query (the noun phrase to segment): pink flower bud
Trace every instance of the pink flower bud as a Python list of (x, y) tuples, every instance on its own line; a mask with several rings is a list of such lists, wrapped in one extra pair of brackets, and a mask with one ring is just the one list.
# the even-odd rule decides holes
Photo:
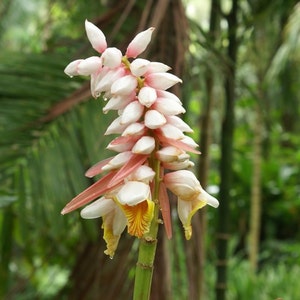
[(128, 96), (117, 95), (112, 97), (103, 108), (103, 112), (106, 113), (110, 110), (118, 110), (123, 109), (134, 99), (135, 95), (135, 93), (132, 93), (132, 95)]
[(100, 53), (102, 53), (107, 47), (106, 39), (104, 34), (103, 33), (100, 29), (90, 22), (86, 20), (85, 23), (85, 27), (88, 38), (93, 48)]
[(172, 99), (170, 98), (157, 98), (156, 102), (154, 103), (152, 108), (156, 109), (157, 110), (163, 114), (167, 116), (170, 116), (179, 114), (184, 113), (186, 112), (183, 106)]
[(110, 91), (112, 84), (119, 79), (125, 74), (125, 72), (124, 68), (120, 67), (121, 68), (114, 69), (107, 71), (103, 77), (99, 80), (98, 81), (95, 87), (95, 92), (101, 93), (102, 92)]
[(125, 124), (121, 124), (121, 116), (120, 116), (114, 120), (109, 126), (104, 134), (105, 135), (115, 134), (119, 134), (123, 132), (127, 125)]
[(160, 62), (150, 62), (147, 67), (147, 74), (154, 73), (163, 73), (168, 71), (172, 68), (167, 65)]
[(172, 125), (168, 124), (166, 124), (159, 129), (163, 136), (164, 136), (170, 139), (180, 140), (180, 139), (184, 138), (184, 135), (181, 130), (180, 130)]
[(146, 84), (156, 89), (165, 90), (171, 87), (177, 83), (182, 83), (182, 80), (176, 76), (170, 73), (152, 73), (146, 76)]
[(122, 166), (132, 157), (132, 155), (131, 151), (127, 151), (118, 154), (114, 157), (104, 166), (102, 168), (103, 171), (111, 170), (120, 168)]
[(182, 103), (180, 99), (174, 94), (168, 91), (161, 90), (157, 90), (157, 96), (160, 98), (168, 98), (172, 99), (179, 104), (183, 105), (182, 104)]
[(118, 144), (110, 143), (109, 144), (106, 148), (109, 150), (110, 150), (121, 153), (121, 152), (130, 151), (131, 151), (131, 150), (135, 143), (134, 141), (126, 141), (128, 142)]
[(140, 54), (146, 49), (148, 45), (151, 40), (152, 32), (153, 32), (155, 28), (153, 27), (150, 28), (136, 35), (133, 40), (132, 40), (128, 46), (126, 53), (126, 56), (130, 58), (134, 58), (136, 57)]
[(163, 162), (163, 167), (166, 169), (177, 171), (178, 170), (186, 169), (194, 167), (194, 163), (188, 159), (187, 159), (183, 161), (165, 162)]
[(189, 146), (193, 148), (196, 148), (200, 146), (190, 137), (185, 135), (184, 136), (181, 140), (181, 142), (182, 142)]
[(189, 159), (190, 156), (184, 151), (173, 146), (169, 146), (165, 147), (156, 152), (156, 156), (160, 161), (165, 162), (183, 161), (187, 159)]
[(84, 59), (79, 59), (74, 61), (73, 61), (67, 65), (65, 69), (64, 68), (64, 73), (71, 77), (78, 75), (79, 75), (78, 70), (78, 66), (83, 60)]
[(182, 131), (183, 132), (193, 133), (193, 129), (179, 117), (174, 115), (175, 116), (166, 116), (167, 122), (172, 125), (176, 127)]
[(78, 74), (87, 76), (92, 74), (94, 73), (102, 67), (102, 61), (100, 57), (96, 56), (92, 56), (82, 61), (78, 66)]
[(137, 85), (137, 78), (131, 75), (127, 75), (118, 79), (112, 83), (111, 88), (111, 94), (115, 94), (128, 95), (130, 94), (136, 89)]

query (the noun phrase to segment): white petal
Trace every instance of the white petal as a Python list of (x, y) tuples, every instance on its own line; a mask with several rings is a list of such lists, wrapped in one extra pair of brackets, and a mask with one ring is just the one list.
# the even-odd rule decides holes
[(92, 73), (90, 79), (91, 77), (91, 83), (90, 81), (91, 88), (91, 92), (93, 97), (96, 98), (100, 96), (101, 94), (101, 92), (97, 92), (96, 89), (97, 84), (101, 81), (104, 76), (108, 73), (109, 69), (110, 68), (105, 67), (102, 67), (98, 72)]
[(189, 146), (191, 146), (193, 148), (197, 148), (199, 145), (190, 137), (185, 135), (181, 140), (183, 142)]
[(182, 224), (186, 224), (189, 218), (190, 213), (192, 210), (192, 202), (190, 201), (184, 201), (179, 198), (178, 199), (177, 209), (179, 218), (182, 223)]
[(179, 104), (183, 105), (182, 104), (182, 103), (180, 99), (174, 94), (168, 91), (161, 90), (157, 90), (157, 96), (161, 98), (170, 98), (172, 99)]
[(136, 57), (140, 54), (146, 49), (148, 45), (151, 40), (152, 32), (153, 32), (155, 28), (153, 27), (150, 28), (136, 35), (133, 40), (132, 40), (128, 46), (126, 53), (126, 56), (130, 58), (134, 58)]
[(112, 199), (108, 199), (104, 197), (101, 197), (101, 198), (95, 201), (89, 205), (84, 208), (80, 213), (81, 217), (85, 219), (91, 219), (100, 217), (105, 215), (111, 211), (113, 210), (116, 205)]
[(116, 68), (118, 69), (113, 69), (108, 71), (98, 82), (95, 88), (95, 91), (98, 92), (103, 92), (110, 91), (112, 84), (117, 80), (123, 77), (125, 73), (125, 72), (124, 68)]
[(167, 122), (165, 117), (159, 112), (155, 110), (148, 110), (145, 115), (144, 122), (145, 122), (145, 126), (151, 129), (154, 129), (159, 128), (165, 124)]
[(155, 172), (149, 166), (143, 165), (142, 165), (133, 173), (128, 177), (129, 180), (140, 181), (141, 181), (147, 184), (152, 181), (155, 175)]
[(140, 103), (148, 108), (156, 101), (157, 97), (156, 90), (150, 87), (142, 87), (138, 95), (138, 99)]
[(119, 116), (110, 124), (105, 133), (105, 135), (114, 134), (121, 134), (123, 132), (127, 125), (123, 124), (121, 124), (121, 116)]
[(128, 95), (132, 93), (135, 89), (137, 86), (137, 78), (131, 75), (127, 75), (118, 79), (114, 82), (112, 83), (111, 88), (111, 93), (113, 94), (117, 94)]
[(78, 75), (79, 75), (78, 70), (78, 66), (83, 60), (84, 59), (79, 59), (74, 61), (73, 61), (67, 65), (65, 69), (64, 68), (64, 73), (71, 77)]
[(154, 150), (155, 146), (155, 139), (152, 137), (148, 136), (144, 136), (137, 141), (132, 149), (132, 153), (141, 154), (149, 154)]
[(188, 159), (187, 159), (183, 161), (165, 162), (163, 162), (163, 167), (166, 169), (177, 171), (178, 170), (188, 169), (194, 167), (194, 163)]
[(156, 102), (153, 104), (153, 108), (157, 110), (163, 114), (167, 116), (177, 115), (183, 113), (185, 113), (185, 110), (182, 105), (174, 101), (173, 99), (169, 98), (157, 98)]
[(219, 206), (219, 201), (214, 197), (209, 194), (203, 189), (201, 189), (201, 192), (198, 198), (200, 201), (204, 201), (209, 205), (216, 208)]
[(136, 181), (127, 181), (119, 191), (117, 194), (117, 198), (120, 203), (124, 205), (126, 204), (130, 206), (132, 206), (149, 199), (150, 195), (150, 190), (149, 185), (146, 184), (142, 182)]
[(190, 157), (186, 152), (182, 150), (172, 146), (168, 146), (166, 147), (165, 147), (156, 152), (156, 156), (160, 161), (165, 162), (174, 162), (179, 161), (177, 162), (184, 161)]
[(140, 58), (136, 58), (138, 59), (133, 60), (130, 65), (130, 69), (132, 74), (137, 77), (142, 76), (146, 73), (147, 69), (148, 64), (149, 66), (150, 61), (145, 59)]
[(109, 144), (106, 148), (113, 151), (119, 152), (119, 153), (131, 150), (135, 143), (135, 142), (130, 141), (130, 142), (119, 144), (115, 144), (109, 143)]
[(156, 89), (165, 90), (171, 87), (177, 83), (182, 82), (182, 80), (176, 76), (170, 73), (150, 73), (146, 78), (146, 84)]
[(120, 50), (114, 47), (109, 47), (111, 48), (107, 48), (103, 53), (101, 57), (102, 59), (103, 65), (111, 68), (115, 68), (120, 66), (122, 58), (122, 54)]
[(115, 208), (113, 224), (113, 233), (115, 236), (119, 236), (124, 230), (127, 224), (127, 220), (126, 217), (121, 209), (117, 206)]
[(140, 119), (142, 115), (144, 110), (144, 106), (139, 103), (139, 101), (134, 101), (132, 102), (126, 106), (122, 113), (121, 118), (121, 124), (128, 124), (136, 122)]
[(85, 27), (88, 38), (93, 48), (100, 53), (102, 53), (107, 47), (106, 39), (104, 34), (103, 33), (100, 29), (90, 22), (86, 20), (85, 23)]
[(130, 125), (123, 131), (122, 136), (124, 136), (139, 135), (143, 133), (145, 129), (145, 125), (141, 123), (136, 123), (138, 122), (130, 124)]
[(185, 122), (179, 117), (174, 115), (175, 116), (167, 116), (166, 118), (168, 123), (176, 127), (182, 131), (183, 132), (187, 132), (192, 133), (193, 131), (193, 129)]
[(117, 154), (114, 158), (113, 158), (105, 165), (102, 168), (103, 171), (117, 169), (123, 166), (132, 156), (132, 155), (131, 151), (128, 151)]
[(184, 135), (181, 130), (180, 130), (172, 125), (168, 124), (166, 124), (160, 128), (161, 133), (166, 137), (169, 138), (177, 140), (181, 139), (185, 136)]
[(180, 171), (176, 171), (165, 174), (164, 179), (164, 184), (165, 182), (167, 188), (169, 189), (176, 195), (183, 200), (192, 200), (199, 195), (201, 188), (201, 186), (195, 175), (190, 171), (184, 170), (178, 170)]
[(96, 56), (92, 56), (82, 61), (78, 66), (78, 74), (86, 76), (90, 75), (98, 70), (102, 67), (102, 61), (100, 57)]
[(172, 68), (162, 63), (158, 62), (150, 62), (150, 63), (147, 67), (147, 74), (150, 73), (161, 73), (169, 71)]
[(110, 110), (118, 110), (123, 109), (134, 99), (135, 95), (135, 93), (132, 93), (132, 95), (125, 95), (127, 96), (119, 95), (113, 96), (107, 103), (103, 109), (103, 112), (106, 113)]

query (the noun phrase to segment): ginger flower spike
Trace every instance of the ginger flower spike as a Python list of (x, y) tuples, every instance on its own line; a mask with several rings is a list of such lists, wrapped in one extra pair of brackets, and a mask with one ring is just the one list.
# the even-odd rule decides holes
[(87, 177), (104, 174), (99, 180), (71, 200), (62, 211), (62, 215), (86, 205), (81, 212), (81, 217), (86, 219), (102, 217), (103, 222), (104, 236), (107, 246), (106, 254), (113, 257), (121, 235), (127, 226), (128, 234), (141, 238), (146, 236), (149, 231), (154, 214), (154, 207), (159, 204), (167, 235), (170, 239), (172, 234), (169, 199), (167, 189), (178, 197), (178, 214), (184, 228), (186, 238), (190, 239), (192, 234), (191, 219), (195, 212), (207, 204), (214, 207), (218, 207), (218, 201), (204, 190), (195, 176), (189, 169), (194, 165), (188, 153), (200, 153), (194, 140), (185, 134), (193, 131), (178, 115), (186, 112), (179, 98), (166, 90), (183, 80), (168, 72), (171, 68), (162, 63), (137, 58), (147, 47), (150, 42), (154, 28), (152, 27), (136, 35), (129, 45), (124, 56), (118, 48), (107, 47), (106, 38), (102, 31), (87, 20), (85, 24), (87, 36), (92, 46), (99, 54), (85, 59), (78, 59), (72, 62), (65, 68), (64, 72), (71, 77), (77, 75), (90, 76), (91, 84), (91, 93), (94, 98), (103, 97), (107, 102), (103, 109), (104, 113), (115, 110), (119, 113), (117, 117), (108, 127), (104, 135), (116, 134), (120, 135), (112, 140), (107, 148), (118, 153), (116, 155), (97, 163), (85, 172)]

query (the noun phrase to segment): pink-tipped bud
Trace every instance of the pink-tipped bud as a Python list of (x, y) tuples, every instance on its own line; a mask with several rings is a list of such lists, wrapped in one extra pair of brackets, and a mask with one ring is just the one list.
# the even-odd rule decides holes
[(157, 110), (166, 116), (170, 116), (177, 115), (183, 113), (185, 113), (185, 110), (183, 106), (177, 102), (170, 98), (157, 98), (156, 102), (153, 104), (153, 108)]
[(103, 171), (106, 171), (120, 168), (121, 167), (132, 157), (132, 155), (131, 151), (126, 151), (118, 154), (114, 157), (105, 165), (102, 168)]
[(156, 152), (156, 156), (160, 161), (169, 163), (172, 162), (185, 161), (183, 160), (189, 159), (189, 155), (184, 151), (178, 148), (172, 146), (169, 146), (162, 148)]
[(172, 139), (179, 140), (185, 137), (185, 136), (180, 129), (179, 129), (174, 126), (169, 124), (166, 124), (159, 129), (162, 134), (167, 138)]
[(85, 23), (85, 27), (88, 38), (93, 48), (100, 53), (104, 52), (104, 51), (107, 47), (106, 39), (104, 34), (103, 33), (100, 29), (90, 22), (86, 20)]
[(147, 76), (146, 77), (146, 84), (156, 89), (165, 90), (171, 87), (177, 83), (182, 83), (182, 80), (176, 76), (170, 73), (152, 73)]
[(128, 46), (126, 53), (126, 56), (130, 58), (135, 58), (144, 51), (147, 47), (151, 40), (152, 32), (153, 32), (155, 28), (153, 27), (150, 28), (136, 35), (133, 40), (132, 40)]
[(99, 70), (100, 69), (102, 65), (102, 61), (100, 57), (96, 56), (92, 56), (82, 61), (78, 66), (78, 74), (81, 75), (87, 76), (92, 74)]
[(131, 75), (127, 75), (118, 79), (114, 82), (112, 83), (111, 88), (111, 94), (129, 95), (130, 94), (134, 91), (137, 86), (137, 78)]
[(78, 75), (79, 75), (78, 71), (78, 67), (81, 62), (83, 62), (83, 59), (80, 59), (73, 61), (67, 65), (65, 69), (64, 68), (64, 73), (71, 77)]
[(160, 62), (150, 62), (147, 67), (147, 73), (161, 73), (169, 71), (172, 68), (167, 65)]
[(166, 118), (168, 123), (176, 127), (182, 131), (183, 132), (193, 133), (193, 129), (185, 122), (179, 117), (174, 115), (175, 116), (167, 116)]

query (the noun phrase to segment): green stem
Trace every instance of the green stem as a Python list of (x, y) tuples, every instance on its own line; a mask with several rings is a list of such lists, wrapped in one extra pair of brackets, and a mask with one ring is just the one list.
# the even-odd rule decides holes
[(135, 280), (134, 289), (133, 300), (149, 300), (150, 298), (151, 287), (154, 262), (157, 244), (157, 237), (159, 221), (159, 206), (158, 201), (160, 178), (160, 163), (158, 160), (154, 159), (151, 164), (156, 173), (154, 183), (154, 188), (152, 197), (155, 204), (154, 213), (149, 232), (144, 235), (140, 240), (138, 259), (136, 267)]

